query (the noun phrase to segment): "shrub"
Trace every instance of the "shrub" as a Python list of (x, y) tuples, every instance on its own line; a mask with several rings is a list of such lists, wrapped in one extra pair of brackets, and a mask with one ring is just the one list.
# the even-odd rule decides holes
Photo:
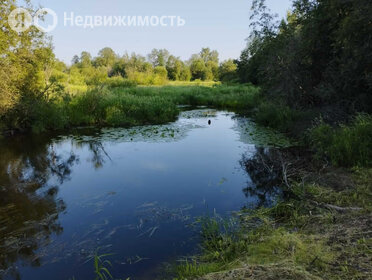
[(258, 107), (255, 117), (256, 122), (264, 126), (265, 126), (281, 130), (282, 131), (287, 131), (293, 124), (300, 114), (299, 112), (292, 109), (287, 106), (279, 104), (276, 104), (272, 102), (267, 101), (261, 103)]
[(329, 125), (322, 122), (310, 131), (310, 140), (313, 148), (316, 150), (319, 157), (325, 157), (331, 160), (334, 165), (341, 166), (371, 166), (372, 162), (372, 116), (365, 114), (358, 114), (348, 126), (344, 125), (334, 128)]
[(115, 77), (108, 78), (105, 82), (104, 84), (109, 87), (111, 88), (120, 87), (134, 87), (137, 85), (135, 81), (132, 81), (128, 79), (126, 79), (120, 76), (113, 76)]

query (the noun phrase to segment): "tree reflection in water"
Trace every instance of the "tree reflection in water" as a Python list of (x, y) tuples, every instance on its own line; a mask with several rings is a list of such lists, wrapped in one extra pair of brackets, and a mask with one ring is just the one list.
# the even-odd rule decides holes
[(240, 163), (243, 168), (249, 175), (251, 180), (243, 191), (247, 197), (250, 196), (256, 196), (258, 199), (257, 207), (265, 206), (269, 206), (273, 204), (278, 196), (285, 199), (291, 198), (295, 194), (291, 191), (290, 182), (293, 180), (305, 180), (307, 172), (312, 167), (311, 160), (311, 152), (301, 147), (292, 146), (294, 147), (280, 148), (256, 148), (256, 152), (253, 156), (250, 154), (244, 154), (241, 159)]
[(59, 234), (64, 230), (58, 222), (58, 216), (66, 208), (63, 201), (57, 199), (58, 185), (48, 185), (49, 181), (54, 178), (57, 183), (62, 184), (64, 180), (68, 179), (73, 165), (78, 159), (72, 152), (66, 156), (56, 154), (52, 141), (49, 137), (45, 137), (29, 135), (0, 141), (0, 269), (0, 278), (6, 274), (13, 274), (14, 278), (19, 278), (14, 264), (19, 261), (36, 266), (40, 266), (42, 256), (37, 251), (48, 244), (52, 233)]
[(283, 183), (282, 178), (282, 172), (279, 158), (279, 152), (275, 149), (257, 147), (254, 156), (247, 154), (243, 154), (240, 164), (245, 171), (249, 174), (251, 181), (247, 182), (247, 187), (243, 189), (243, 191), (246, 197), (257, 197), (257, 207), (269, 206), (273, 203), (276, 196), (280, 194), (280, 187)]

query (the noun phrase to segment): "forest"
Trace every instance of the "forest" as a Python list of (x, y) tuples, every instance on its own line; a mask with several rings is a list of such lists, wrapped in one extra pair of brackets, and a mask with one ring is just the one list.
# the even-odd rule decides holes
[[(248, 190), (265, 197), (279, 185), (282, 195), (274, 203), (253, 208), (244, 207), (228, 219), (217, 216), (197, 218), (200, 225), (200, 253), (173, 268), (171, 274), (178, 279), (369, 279), (372, 272), (371, 260), (372, 244), (371, 226), (372, 218), (372, 2), (368, 0), (295, 0), (285, 19), (280, 19), (269, 10), (264, 0), (252, 0), (251, 34), (247, 34), (247, 45), (238, 58), (220, 61), (218, 51), (205, 47), (185, 61), (164, 49), (153, 49), (147, 56), (123, 51), (119, 54), (109, 47), (103, 48), (96, 57), (85, 51), (74, 56), (70, 64), (58, 60), (53, 51), (53, 40), (34, 27), (20, 33), (13, 31), (5, 19), (17, 5), (17, 0), (1, 1), (0, 18), (0, 129), (6, 142), (18, 135), (64, 133), (78, 127), (113, 128), (129, 128), (150, 125), (164, 125), (177, 121), (184, 105), (230, 111), (253, 120), (258, 125), (281, 133), (293, 141), (294, 145), (269, 152), (259, 151), (255, 156), (241, 159), (242, 168), (252, 177), (256, 190)], [(103, 276), (97, 272), (97, 279), (112, 278), (105, 266)], [(30, 12), (34, 10), (30, 1), (26, 1)]]

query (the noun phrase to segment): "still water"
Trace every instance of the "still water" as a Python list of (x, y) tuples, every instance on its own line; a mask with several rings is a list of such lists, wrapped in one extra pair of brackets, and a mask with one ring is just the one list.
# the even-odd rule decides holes
[(257, 202), (257, 196), (245, 190), (255, 184), (241, 166), (242, 157), (253, 157), (261, 147), (267, 147), (273, 144), (287, 145), (286, 139), (271, 131), (260, 129), (249, 120), (230, 113), (205, 109), (183, 111), (175, 123), (158, 126), (148, 126), (126, 129), (121, 128), (103, 129), (77, 129), (68, 134), (56, 135), (30, 135), (0, 140), (0, 279), (52, 279), (57, 280), (78, 279), (94, 279), (92, 262), (88, 258), (99, 248), (99, 253), (114, 253), (109, 258), (113, 265), (111, 272), (116, 278), (149, 279), (161, 278), (165, 267), (184, 257), (198, 252), (198, 229), (192, 224), (198, 216), (214, 213), (225, 215)]

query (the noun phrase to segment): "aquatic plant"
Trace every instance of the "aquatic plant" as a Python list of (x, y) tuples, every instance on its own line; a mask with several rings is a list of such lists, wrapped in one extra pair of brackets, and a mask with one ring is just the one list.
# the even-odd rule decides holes
[(98, 248), (93, 258), (94, 262), (94, 272), (96, 276), (95, 280), (102, 280), (113, 279), (113, 277), (110, 272), (107, 266), (112, 267), (112, 265), (110, 261), (106, 259), (106, 261), (104, 258), (113, 254), (103, 254), (99, 255), (98, 252)]

